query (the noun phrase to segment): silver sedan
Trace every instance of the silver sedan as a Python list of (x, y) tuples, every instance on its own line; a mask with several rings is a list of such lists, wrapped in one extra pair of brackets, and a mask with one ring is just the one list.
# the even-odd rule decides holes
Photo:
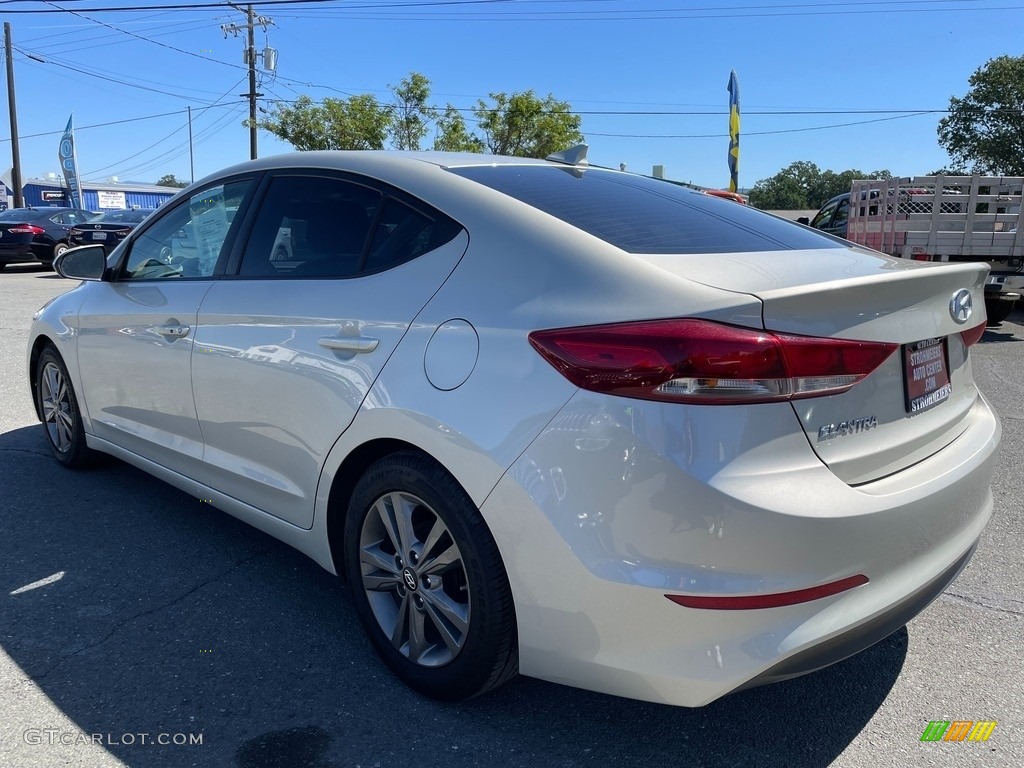
[(74, 469), (104, 453), (125, 460), (294, 546), (350, 584), (354, 609), (382, 660), (408, 685), (435, 698), (463, 699), (495, 687), (517, 673), (613, 694), (686, 706), (704, 705), (729, 692), (815, 670), (859, 651), (899, 628), (936, 597), (968, 562), (991, 512), (990, 478), (1001, 427), (972, 378), (970, 348), (983, 334), (985, 269), (969, 264), (923, 264), (889, 258), (740, 205), (650, 178), (588, 166), (579, 154), (532, 160), (477, 155), (323, 152), (268, 158), (232, 167), (181, 191), (106, 257), (96, 245), (73, 249), (55, 263), (60, 274), (84, 281), (37, 312), (28, 349), (28, 371), (38, 414), (56, 460)]

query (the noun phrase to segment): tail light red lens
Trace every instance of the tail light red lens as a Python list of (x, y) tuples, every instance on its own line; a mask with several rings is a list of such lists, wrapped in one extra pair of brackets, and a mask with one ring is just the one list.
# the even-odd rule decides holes
[(34, 225), (26, 224), (20, 224), (22, 225), (13, 226), (8, 229), (9, 232), (13, 234), (30, 234), (34, 235), (43, 234), (45, 230), (42, 228)]
[(529, 341), (541, 355), (575, 385), (588, 390), (641, 399), (708, 404), (759, 403), (842, 393), (871, 373), (897, 349), (896, 344), (788, 335), (694, 319), (673, 319), (537, 331), (530, 334)]
[(978, 342), (982, 337), (986, 329), (986, 323), (982, 323), (971, 329), (961, 332), (961, 336), (966, 347), (969, 347)]

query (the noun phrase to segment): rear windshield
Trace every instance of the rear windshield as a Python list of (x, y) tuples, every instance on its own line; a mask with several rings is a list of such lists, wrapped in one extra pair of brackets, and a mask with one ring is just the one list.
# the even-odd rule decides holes
[(153, 211), (150, 209), (129, 209), (104, 212), (99, 216), (91, 220), (90, 223), (140, 223)]
[(485, 185), (539, 209), (628, 252), (642, 254), (677, 254), (836, 248), (835, 240), (740, 204), (707, 195), (658, 179), (597, 169), (562, 168), (550, 166), (477, 166), (449, 168), (451, 172)]
[(0, 221), (11, 221), (15, 222), (26, 221), (45, 216), (48, 212), (32, 209), (10, 209), (0, 213)]

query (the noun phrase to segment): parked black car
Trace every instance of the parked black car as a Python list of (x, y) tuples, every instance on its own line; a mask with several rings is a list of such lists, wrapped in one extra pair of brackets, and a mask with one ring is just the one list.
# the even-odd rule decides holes
[(155, 209), (125, 209), (105, 212), (81, 226), (77, 226), (70, 231), (70, 242), (72, 246), (91, 245), (98, 244), (103, 246), (107, 254), (116, 246)]
[(39, 262), (48, 265), (59, 255), (69, 248), (69, 230), (75, 225), (82, 224), (95, 217), (94, 213), (80, 209), (56, 207), (27, 208), (10, 209), (0, 212), (0, 270), (12, 263)]

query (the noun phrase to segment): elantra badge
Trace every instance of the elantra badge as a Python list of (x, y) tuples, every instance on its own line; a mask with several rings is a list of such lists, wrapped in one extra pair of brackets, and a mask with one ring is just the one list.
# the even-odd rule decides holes
[(855, 434), (867, 431), (876, 428), (878, 425), (877, 419), (873, 414), (872, 416), (834, 423), (821, 426), (818, 431), (818, 441), (829, 440), (833, 438)]
[(955, 322), (959, 324), (964, 324), (971, 316), (973, 309), (973, 303), (971, 293), (966, 289), (961, 289), (954, 294), (950, 301), (949, 306), (950, 315)]

